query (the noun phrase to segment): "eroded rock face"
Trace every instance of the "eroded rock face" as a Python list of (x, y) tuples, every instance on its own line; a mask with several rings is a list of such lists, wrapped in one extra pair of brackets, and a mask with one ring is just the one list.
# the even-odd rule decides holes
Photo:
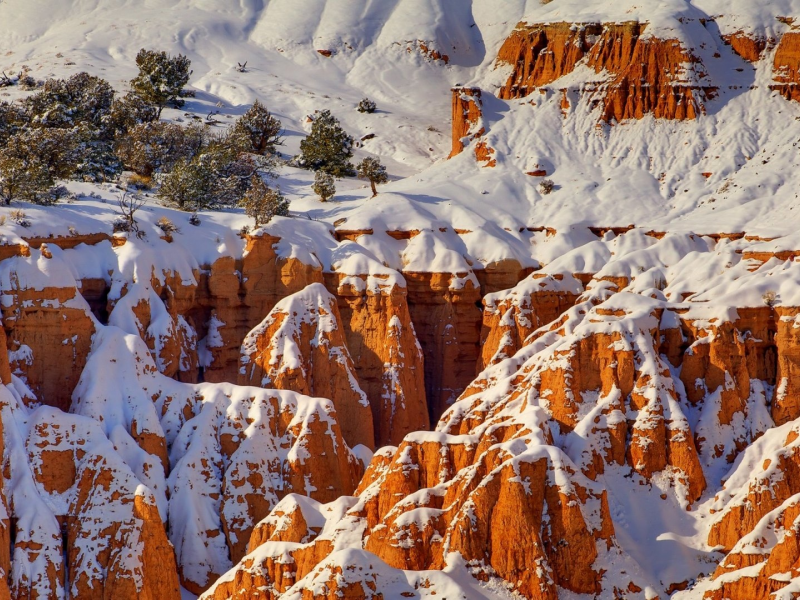
[(479, 88), (469, 87), (463, 88), (452, 88), (452, 147), (450, 158), (460, 154), (469, 143), (474, 140), (479, 140), (475, 147), (475, 158), (489, 168), (496, 166), (496, 161), (493, 157), (495, 150), (489, 146), (485, 140), (480, 140), (486, 131), (483, 122), (483, 112), (482, 93)]
[(366, 396), (360, 387), (347, 346), (336, 299), (320, 284), (312, 284), (303, 290), (285, 298), (278, 303), (261, 324), (249, 333), (243, 343), (239, 384), (292, 390), (303, 394), (331, 399), (336, 409), (345, 439), (350, 446), (361, 444), (374, 448), (373, 416)]
[(788, 100), (800, 100), (800, 32), (788, 31), (782, 36), (774, 55), (773, 70), (773, 77), (774, 83), (770, 88), (777, 91)]
[(743, 454), (743, 459), (731, 473), (719, 494), (715, 495), (712, 513), (716, 515), (709, 534), (708, 544), (712, 546), (721, 546), (728, 554), (713, 574), (713, 584), (704, 597), (714, 599), (729, 598), (733, 600), (766, 596), (786, 588), (800, 574), (800, 491), (798, 487), (800, 472), (800, 432), (797, 425), (788, 424), (771, 431), (751, 445)]
[(602, 97), (604, 121), (640, 119), (648, 113), (658, 118), (678, 120), (694, 119), (703, 112), (703, 101), (714, 90), (697, 86), (687, 72), (687, 66), (699, 63), (677, 40), (642, 35), (648, 24), (633, 21), (622, 23), (582, 23), (520, 24), (502, 46), (497, 59), (497, 65), (511, 65), (512, 73), (497, 95), (504, 99), (521, 98), (571, 72), (582, 61), (597, 73), (609, 73), (610, 81), (596, 84)]
[(380, 278), (344, 276), (333, 274), (325, 279), (328, 286), (336, 295), (347, 347), (354, 364), (360, 386), (369, 399), (373, 418), (376, 446), (398, 444), (409, 432), (430, 429), (424, 377), (423, 353), (416, 336), (416, 332), (408, 306), (406, 288), (394, 283), (382, 284)]
[(163, 502), (163, 488), (155, 493), (143, 483), (143, 474), (160, 468), (157, 460), (141, 453), (138, 473), (131, 469), (94, 420), (66, 414), (49, 407), (42, 407), (29, 414), (8, 388), (2, 388), (3, 422), (24, 426), (7, 438), (6, 475), (11, 484), (10, 508), (17, 524), (11, 575), (13, 597), (60, 598), (66, 593), (75, 598), (113, 597), (117, 598), (180, 599), (180, 592), (173, 548), (167, 537), (158, 506), (160, 493)]
[(2, 313), (12, 372), (23, 379), (35, 394), (41, 403), (67, 410), (70, 406), (72, 392), (85, 365), (96, 324), (87, 304), (80, 294), (68, 266), (43, 245), (41, 250), (32, 250), (29, 256), (12, 257), (0, 263), (3, 304)]

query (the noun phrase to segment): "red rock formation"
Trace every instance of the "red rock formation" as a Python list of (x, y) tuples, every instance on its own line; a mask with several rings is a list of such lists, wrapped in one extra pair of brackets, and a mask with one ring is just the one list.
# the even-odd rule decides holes
[(476, 144), (475, 150), (476, 160), (485, 163), (485, 166), (493, 167), (497, 164), (493, 156), (495, 152), (482, 138), (486, 131), (482, 123), (482, 96), (480, 88), (452, 88), (452, 147), (450, 158), (460, 154), (469, 143), (474, 140), (481, 140)]
[(767, 45), (767, 40), (765, 37), (756, 35), (752, 36), (740, 30), (731, 34), (724, 35), (723, 40), (732, 47), (733, 51), (739, 56), (748, 62), (755, 63), (759, 61)]
[[(154, 495), (128, 467), (94, 421), (43, 407), (31, 415), (27, 440), (13, 437), (12, 460), (7, 472), (14, 484), (11, 510), (16, 520), (15, 568), (13, 597), (62, 597), (66, 586), (70, 597), (84, 599), (100, 597), (162, 599), (180, 599), (180, 592), (173, 549), (167, 538)], [(4, 404), (3, 415), (18, 423), (20, 410), (9, 405)], [(151, 463), (140, 466), (145, 471), (155, 465)]]
[(377, 446), (397, 445), (409, 432), (430, 429), (425, 391), (423, 353), (416, 336), (408, 306), (406, 289), (397, 284), (385, 285), (367, 285), (374, 278), (365, 276), (355, 278), (332, 273), (326, 280), (330, 291), (336, 295), (347, 347), (352, 358), (360, 385), (370, 401)]
[(774, 84), (769, 87), (777, 91), (786, 99), (800, 101), (800, 32), (788, 31), (782, 36), (775, 53), (773, 65), (773, 78)]
[(476, 304), (480, 299), (480, 289), (468, 278), (463, 286), (455, 284), (464, 274), (403, 272), (408, 290), (408, 304), (415, 330), (424, 353), (426, 395), (432, 416), (436, 418), (460, 395), (473, 379), (475, 366), (480, 350), (479, 346), (481, 314)]
[(700, 87), (690, 80), (685, 66), (700, 62), (676, 41), (643, 36), (647, 23), (627, 22), (612, 24), (585, 23), (581, 24), (557, 23), (542, 25), (520, 24), (499, 50), (497, 65), (512, 65), (512, 73), (498, 95), (504, 99), (521, 98), (571, 72), (584, 58), (586, 65), (598, 73), (607, 72), (613, 76), (610, 82), (597, 85), (603, 96), (603, 120), (641, 119), (646, 114), (652, 114), (657, 118), (681, 120), (696, 118), (703, 111), (702, 102), (714, 90)]
[(534, 286), (532, 290), (526, 290), (518, 295), (513, 291), (509, 294), (493, 294), (484, 297), (483, 323), (481, 337), (481, 353), (477, 366), (478, 372), (489, 366), (515, 354), (523, 345), (528, 336), (541, 327), (556, 320), (569, 308), (573, 306), (582, 287), (576, 279), (572, 287), (562, 286), (558, 283), (564, 280), (564, 276), (560, 274), (553, 276), (534, 274), (528, 279)]
[(374, 447), (373, 417), (369, 403), (358, 382), (353, 363), (347, 348), (336, 299), (320, 284), (312, 284), (303, 290), (285, 298), (278, 303), (260, 325), (249, 333), (242, 346), (242, 365), (238, 384), (290, 390), (308, 395), (331, 399), (334, 403), (345, 440), (351, 446), (363, 444), (370, 448)]
[(513, 66), (513, 72), (498, 94), (502, 99), (522, 98), (533, 92), (536, 88), (546, 85), (573, 71), (578, 62), (584, 58), (593, 45), (592, 39), (602, 33), (603, 29), (600, 24), (575, 24), (563, 22), (544, 25), (530, 25), (520, 22), (498, 51), (497, 63)]
[[(2, 264), (6, 271), (4, 279), (9, 285), (2, 290), (3, 304), (2, 308), (3, 324), (10, 353), (10, 369), (26, 382), (41, 403), (67, 410), (70, 406), (72, 392), (86, 362), (95, 328), (95, 323), (88, 306), (79, 293), (66, 265), (48, 252), (45, 245), (40, 252), (34, 251), (33, 256), (10, 258)], [(50, 285), (43, 283), (49, 279)]]
[(251, 329), (261, 322), (279, 300), (304, 288), (311, 283), (323, 281), (322, 268), (318, 265), (309, 265), (294, 257), (284, 258), (276, 253), (275, 246), (281, 239), (266, 234), (247, 236), (244, 256), (239, 264), (232, 258), (221, 258), (211, 266), (210, 273), (201, 279), (198, 289), (198, 304), (203, 314), (214, 315), (212, 333), (217, 343), (207, 345), (212, 361), (205, 369), (204, 379), (211, 382), (236, 381), (239, 367), (239, 350), (243, 339)]
[(800, 495), (795, 495), (762, 518), (755, 531), (741, 540), (719, 565), (713, 575), (714, 586), (703, 597), (710, 600), (748, 600), (752, 598), (767, 598), (786, 587), (792, 581), (800, 577)]

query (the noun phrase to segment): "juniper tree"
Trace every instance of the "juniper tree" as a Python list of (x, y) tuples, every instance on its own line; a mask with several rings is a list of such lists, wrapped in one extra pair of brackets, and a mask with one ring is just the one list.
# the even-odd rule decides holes
[(25, 99), (24, 105), (33, 125), (52, 128), (72, 128), (80, 125), (100, 131), (104, 120), (110, 111), (115, 93), (110, 84), (106, 80), (81, 72), (65, 80), (57, 79), (47, 79), (42, 90)]
[(124, 135), (138, 125), (156, 121), (158, 117), (158, 110), (133, 91), (122, 97), (113, 100), (104, 124), (105, 130), (109, 132), (111, 136), (117, 136)]
[(366, 157), (357, 166), (358, 177), (369, 180), (374, 197), (378, 194), (376, 184), (383, 184), (389, 181), (385, 166), (380, 163), (377, 159), (370, 157)]
[(314, 183), (312, 186), (312, 190), (319, 196), (321, 201), (325, 202), (334, 196), (336, 191), (335, 184), (335, 178), (331, 175), (322, 171), (316, 171)]
[(216, 184), (216, 176), (212, 169), (197, 160), (184, 159), (177, 163), (174, 167), (164, 178), (158, 192), (158, 197), (184, 210), (195, 211), (205, 207), (212, 203)]
[(199, 125), (181, 126), (177, 124), (160, 121), (138, 124), (126, 135), (122, 136), (116, 143), (116, 154), (127, 168), (142, 176), (149, 177), (156, 173), (168, 172), (181, 160), (189, 160), (201, 152), (205, 139), (205, 129)]
[(249, 140), (250, 146), (249, 151), (258, 154), (276, 153), (276, 146), (283, 144), (281, 121), (271, 115), (265, 105), (256, 100), (249, 110), (239, 118), (234, 125), (233, 132)]
[(300, 144), (301, 152), (299, 162), (303, 167), (323, 171), (337, 177), (354, 176), (355, 171), (350, 160), (353, 155), (353, 138), (344, 131), (339, 122), (328, 110), (315, 111), (311, 132)]
[(179, 108), (183, 106), (184, 102), (182, 98), (185, 94), (184, 89), (192, 73), (190, 69), (191, 62), (187, 57), (180, 55), (173, 57), (162, 51), (141, 49), (137, 55), (136, 62), (140, 72), (130, 83), (132, 90), (147, 102), (157, 107), (157, 118), (159, 118), (164, 107), (170, 103)]
[(270, 188), (258, 175), (254, 175), (249, 189), (239, 202), (239, 206), (243, 208), (246, 214), (254, 219), (256, 227), (269, 223), (274, 216), (289, 216), (289, 203), (278, 189)]
[(363, 98), (359, 103), (357, 108), (358, 112), (371, 114), (375, 112), (377, 107), (376, 108), (376, 103), (368, 98)]

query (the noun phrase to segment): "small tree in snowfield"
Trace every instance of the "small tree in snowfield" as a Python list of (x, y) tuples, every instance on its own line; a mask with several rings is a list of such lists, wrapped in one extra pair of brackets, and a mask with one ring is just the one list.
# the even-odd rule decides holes
[(333, 197), (336, 191), (335, 184), (335, 178), (331, 175), (322, 171), (317, 171), (315, 175), (315, 180), (312, 189), (320, 198), (320, 200), (324, 202)]
[(324, 171), (337, 177), (344, 177), (356, 175), (350, 160), (353, 155), (353, 138), (344, 131), (339, 122), (328, 110), (315, 111), (315, 113), (311, 131), (305, 140), (301, 140), (300, 147), (301, 151), (300, 164), (305, 168)]
[(274, 216), (289, 216), (289, 203), (278, 189), (273, 189), (266, 185), (261, 177), (257, 175), (253, 175), (250, 187), (239, 203), (247, 215), (254, 218), (255, 228), (269, 223)]
[(377, 159), (371, 157), (367, 157), (360, 162), (357, 166), (357, 173), (360, 178), (369, 180), (374, 197), (378, 194), (376, 184), (383, 184), (388, 182), (388, 177), (385, 166), (380, 163)]
[(237, 120), (233, 128), (235, 134), (240, 135), (249, 140), (251, 146), (250, 151), (260, 155), (276, 152), (276, 146), (282, 144), (282, 123), (271, 114), (265, 105), (256, 100), (252, 106)]
[(158, 118), (160, 118), (161, 112), (169, 102), (179, 108), (184, 104), (182, 98), (185, 94), (183, 88), (187, 84), (192, 73), (190, 69), (191, 62), (187, 57), (180, 55), (173, 57), (162, 51), (154, 51), (141, 49), (136, 58), (136, 63), (139, 68), (139, 74), (130, 83), (132, 90), (147, 102), (158, 107)]

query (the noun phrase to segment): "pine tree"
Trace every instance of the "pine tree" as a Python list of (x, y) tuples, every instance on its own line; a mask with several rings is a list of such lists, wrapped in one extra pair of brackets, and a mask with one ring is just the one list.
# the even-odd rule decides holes
[(325, 202), (334, 196), (336, 191), (335, 184), (335, 178), (331, 175), (322, 171), (317, 171), (315, 174), (315, 180), (312, 186), (312, 190), (319, 196), (321, 201)]
[(258, 175), (254, 175), (249, 189), (239, 202), (246, 214), (254, 219), (256, 227), (269, 223), (274, 216), (289, 216), (289, 203), (278, 189), (270, 188)]
[(369, 180), (374, 197), (378, 194), (376, 184), (383, 184), (389, 181), (385, 166), (380, 163), (377, 159), (371, 157), (367, 157), (360, 162), (357, 167), (358, 177)]
[(233, 132), (244, 137), (250, 141), (251, 148), (248, 150), (257, 154), (271, 154), (276, 152), (276, 146), (281, 145), (283, 141), (282, 136), (282, 126), (280, 121), (271, 115), (265, 105), (256, 100), (249, 110), (237, 120), (233, 128)]
[(353, 138), (344, 131), (339, 122), (327, 109), (322, 111), (316, 111), (310, 134), (300, 143), (301, 153), (299, 162), (303, 167), (315, 170), (321, 170), (336, 177), (355, 176), (355, 171), (350, 160), (353, 155)]
[(169, 102), (179, 108), (183, 106), (184, 102), (182, 98), (185, 94), (184, 89), (192, 73), (190, 69), (191, 62), (187, 57), (180, 55), (173, 57), (162, 51), (153, 51), (141, 49), (137, 55), (136, 62), (140, 72), (130, 83), (132, 90), (147, 102), (158, 108), (157, 118), (160, 118), (163, 109)]

